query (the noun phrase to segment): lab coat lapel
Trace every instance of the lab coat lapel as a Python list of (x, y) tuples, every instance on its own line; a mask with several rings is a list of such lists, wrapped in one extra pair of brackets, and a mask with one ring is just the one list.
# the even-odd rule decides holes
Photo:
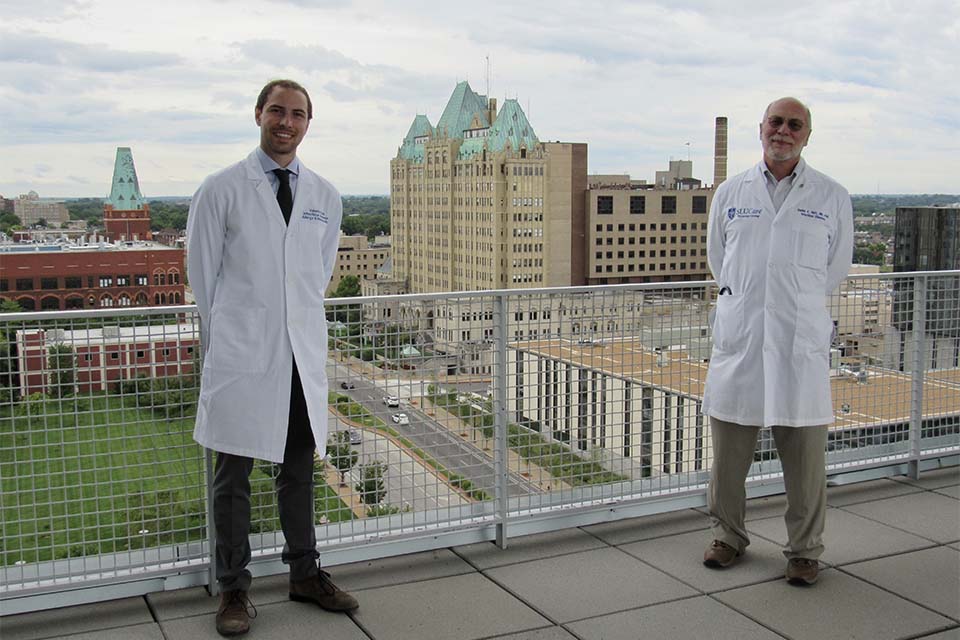
[(771, 219), (776, 219), (778, 212), (775, 206), (767, 188), (766, 177), (764, 174), (765, 164), (761, 159), (761, 162), (755, 166), (753, 171), (745, 181), (751, 183), (751, 189), (759, 196), (763, 210), (771, 212)]
[(297, 188), (294, 197), (293, 207), (288, 227), (292, 231), (297, 231), (300, 224), (305, 203), (310, 201), (312, 184), (311, 186), (308, 173), (305, 169), (301, 160), (299, 173), (297, 177)]
[(273, 221), (283, 227), (287, 227), (275, 195), (265, 174), (257, 156), (256, 149), (247, 157), (246, 164), (246, 171), (247, 177), (251, 180), (260, 200), (262, 208)]
[(804, 197), (804, 193), (809, 189), (806, 185), (809, 176), (804, 165), (803, 170), (796, 176), (794, 183), (783, 204), (778, 215), (782, 212), (784, 216), (787, 216), (791, 210), (795, 211), (799, 202)]

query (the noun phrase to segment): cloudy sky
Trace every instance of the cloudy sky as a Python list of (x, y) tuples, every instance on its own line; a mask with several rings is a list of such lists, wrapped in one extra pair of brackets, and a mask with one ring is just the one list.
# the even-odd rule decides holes
[(347, 194), (388, 193), (389, 163), (417, 112), (436, 122), (457, 81), (466, 79), (479, 94), (487, 90), (486, 56), (490, 59), (490, 94), (519, 99), (540, 139), (588, 142), (591, 173), (624, 173), (648, 180), (671, 159), (693, 159), (695, 175), (711, 183), (714, 118), (725, 114), (730, 122), (730, 174), (744, 170), (759, 158), (757, 127), (764, 106), (776, 96), (797, 95), (813, 109), (813, 135), (804, 156), (856, 193), (960, 193), (960, 4), (955, 0), (819, 0), (789, 4), (757, 0), (663, 0), (659, 3), (522, 0), (473, 2), (324, 0), (149, 0), (0, 0), (0, 193), (9, 198), (32, 189), (44, 196), (106, 196), (117, 146), (132, 146), (144, 196), (191, 195), (205, 175), (246, 155), (258, 141), (252, 106), (263, 82), (279, 76), (300, 80), (313, 94), (315, 117), (299, 155)]

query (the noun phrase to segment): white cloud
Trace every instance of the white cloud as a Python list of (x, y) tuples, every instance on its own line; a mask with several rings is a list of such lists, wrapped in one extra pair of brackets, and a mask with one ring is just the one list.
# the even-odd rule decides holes
[[(252, 114), (256, 93), (267, 79), (288, 76), (299, 80), (311, 91), (317, 115), (301, 151), (305, 161), (324, 172), (346, 193), (388, 191), (388, 163), (417, 112), (436, 122), (457, 80), (468, 78), (476, 91), (485, 92), (485, 56), (490, 55), (493, 97), (518, 97), (540, 139), (588, 142), (592, 171), (627, 171), (647, 180), (671, 158), (692, 157), (697, 175), (711, 181), (714, 116), (730, 118), (730, 171), (744, 169), (759, 158), (756, 124), (766, 103), (783, 94), (808, 100), (814, 113), (814, 134), (805, 156), (856, 192), (891, 192), (960, 191), (954, 170), (957, 154), (960, 10), (954, 0), (917, 0), (907, 12), (885, 2), (815, 0), (790, 7), (762, 1), (683, 0), (589, 4), (568, 0), (488, 1), (479, 6), (435, 1), (271, 0), (267, 2), (200, 0), (174, 6), (142, 0), (99, 0), (95, 2), (2, 3), (6, 26), (0, 36), (0, 145), (0, 193), (19, 193), (35, 188), (43, 195), (100, 195), (107, 189), (115, 145), (131, 146), (151, 195), (189, 194), (204, 175), (245, 155), (258, 141)], [(23, 169), (47, 164), (46, 173)]]

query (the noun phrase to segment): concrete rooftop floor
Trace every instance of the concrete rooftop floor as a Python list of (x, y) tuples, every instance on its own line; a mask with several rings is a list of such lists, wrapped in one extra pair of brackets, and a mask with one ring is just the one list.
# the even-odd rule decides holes
[[(747, 522), (754, 540), (741, 562), (721, 572), (701, 566), (701, 553), (710, 540), (707, 517), (697, 509), (511, 539), (505, 552), (489, 542), (332, 568), (336, 582), (359, 597), (361, 608), (351, 615), (335, 614), (287, 600), (284, 576), (255, 579), (250, 595), (259, 613), (247, 638), (350, 640), (573, 640), (611, 640), (644, 638), (753, 640), (861, 638), (867, 640), (919, 638), (960, 640), (960, 467), (925, 472), (918, 483), (905, 476), (830, 488), (823, 566), (819, 583), (810, 589), (788, 586), (782, 577), (785, 562), (778, 547), (785, 539), (782, 495), (750, 501)], [(76, 640), (170, 640), (216, 638), (213, 616), (217, 602), (200, 587), (102, 603), (0, 618), (2, 640), (69, 638)]]

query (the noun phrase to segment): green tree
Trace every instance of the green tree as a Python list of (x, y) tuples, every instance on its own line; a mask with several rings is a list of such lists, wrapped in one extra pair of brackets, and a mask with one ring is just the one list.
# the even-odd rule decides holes
[(360, 466), (360, 481), (354, 486), (360, 495), (361, 502), (369, 506), (376, 505), (383, 501), (386, 495), (386, 487), (384, 477), (387, 469), (387, 465), (380, 461), (377, 461)]
[(347, 275), (341, 279), (331, 297), (343, 298), (344, 297), (355, 297), (360, 295), (360, 282), (358, 277), (354, 275)]
[(350, 436), (348, 431), (339, 431), (330, 438), (328, 442), (328, 455), (331, 463), (338, 470), (340, 477), (340, 486), (346, 486), (345, 477), (346, 473), (357, 463), (358, 457), (358, 453), (352, 449), (350, 441)]
[(23, 311), (23, 310), (19, 303), (13, 300), (4, 299), (0, 299), (0, 313), (14, 313)]
[(67, 201), (65, 204), (70, 215), (70, 220), (85, 220), (90, 227), (102, 228), (103, 224), (103, 200), (99, 198), (82, 198), (82, 199)]
[(73, 394), (76, 371), (76, 356), (73, 348), (69, 345), (61, 343), (50, 346), (48, 361), (49, 376), (48, 395), (54, 398), (61, 398)]
[(178, 230), (185, 230), (188, 215), (189, 205), (185, 203), (174, 203), (157, 200), (149, 201), (151, 222), (151, 230), (156, 231), (167, 228), (172, 228)]
[(4, 233), (9, 235), (14, 228), (19, 228), (22, 224), (22, 220), (14, 214), (10, 212), (0, 212), (0, 232)]
[(884, 265), (884, 258), (887, 248), (885, 244), (881, 243), (874, 243), (855, 247), (854, 252), (854, 262), (860, 264), (865, 264)]

